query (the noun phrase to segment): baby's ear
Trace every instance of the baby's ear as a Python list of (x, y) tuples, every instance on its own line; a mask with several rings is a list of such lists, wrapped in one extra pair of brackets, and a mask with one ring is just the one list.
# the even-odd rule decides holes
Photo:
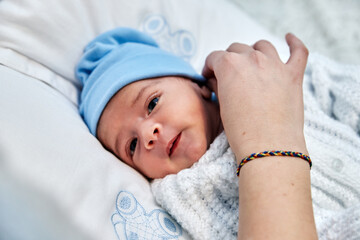
[(207, 86), (204, 85), (200, 87), (200, 92), (204, 99), (211, 99), (212, 94), (211, 91)]

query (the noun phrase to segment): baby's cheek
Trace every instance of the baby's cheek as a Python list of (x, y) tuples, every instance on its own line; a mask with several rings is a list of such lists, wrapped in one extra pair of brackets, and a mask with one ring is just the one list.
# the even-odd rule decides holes
[(191, 145), (191, 150), (190, 148), (188, 152), (189, 154), (189, 160), (192, 164), (198, 161), (204, 155), (207, 150), (207, 145), (206, 141), (205, 141), (195, 144), (195, 143)]

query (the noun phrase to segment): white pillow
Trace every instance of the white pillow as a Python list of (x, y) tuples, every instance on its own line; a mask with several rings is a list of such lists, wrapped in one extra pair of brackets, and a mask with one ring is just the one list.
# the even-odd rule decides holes
[[(89, 132), (78, 113), (76, 104), (81, 86), (75, 78), (73, 71), (85, 45), (98, 34), (118, 26), (134, 27), (150, 33), (163, 47), (188, 60), (200, 71), (209, 52), (218, 49), (224, 49), (232, 42), (237, 41), (251, 44), (263, 37), (273, 42), (285, 60), (288, 52), (283, 40), (276, 39), (250, 19), (231, 2), (221, 0), (160, 0), (156, 1), (142, 0), (127, 1), (123, 0), (61, 0), (55, 1), (27, 0), (1, 0), (0, 5), (0, 63), (7, 67), (0, 66), (0, 125), (1, 169), (10, 176), (43, 196), (44, 200), (58, 208), (62, 215), (49, 217), (65, 219), (89, 239), (133, 239), (137, 237), (167, 239), (188, 239), (187, 234), (162, 210), (155, 203), (146, 179), (139, 174), (116, 159), (111, 153), (107, 152)], [(19, 225), (20, 219), (6, 220)], [(30, 212), (37, 208), (28, 203)], [(16, 199), (21, 202), (27, 199)]]
[[(229, 1), (219, 0), (199, 0), (195, 1), (187, 0), (159, 0), (155, 1), (141, 0), (134, 0), (130, 2), (125, 0), (106, 0), (102, 1), (92, 0), (59, 0), (55, 1), (29, 0), (2, 0), (0, 7), (0, 48), (0, 62), (49, 83), (53, 86), (71, 97), (73, 101), (77, 100), (70, 91), (74, 91), (67, 81), (78, 87), (81, 85), (74, 77), (74, 67), (81, 55), (84, 46), (98, 34), (118, 26), (125, 26), (143, 29), (149, 22), (149, 17), (157, 15), (164, 19), (165, 23), (157, 33), (152, 32), (165, 45), (180, 45), (181, 37), (188, 36), (195, 40), (195, 46), (190, 50), (193, 54), (190, 60), (200, 72), (206, 56), (211, 50), (226, 49), (232, 42), (236, 41), (251, 44), (262, 38), (270, 40), (278, 49), (285, 60), (288, 52), (283, 40), (275, 38), (251, 19), (234, 4)], [(20, 59), (19, 53), (38, 63), (37, 70), (29, 69), (25, 63), (29, 60)], [(44, 73), (48, 68), (57, 75)]]
[[(0, 102), (1, 112), (0, 117), (1, 169), (21, 185), (25, 184), (34, 191), (42, 195), (45, 200), (63, 214), (50, 217), (55, 221), (58, 217), (64, 223), (64, 219), (77, 227), (80, 232), (95, 239), (115, 239), (117, 233), (120, 239), (136, 235), (147, 239), (152, 234), (164, 236), (180, 235), (187, 240), (186, 234), (168, 215), (155, 204), (150, 190), (148, 181), (135, 171), (118, 160), (103, 148), (96, 138), (91, 135), (78, 113), (76, 106), (56, 90), (37, 80), (0, 65)], [(0, 224), (11, 223), (24, 229), (30, 224), (24, 221), (23, 210), (12, 217), (7, 216)], [(15, 199), (21, 205), (13, 208), (21, 209), (27, 206), (32, 209), (36, 207), (37, 203), (31, 202), (26, 199)], [(1, 192), (1, 198), (12, 197)], [(40, 210), (48, 210), (48, 206), (44, 205)], [(42, 214), (38, 208), (34, 215)]]

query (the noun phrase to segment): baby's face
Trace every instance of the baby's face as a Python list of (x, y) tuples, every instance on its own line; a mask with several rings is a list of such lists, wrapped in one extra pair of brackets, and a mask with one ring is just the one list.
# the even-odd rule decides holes
[(102, 144), (123, 161), (149, 178), (160, 178), (189, 167), (203, 155), (210, 144), (218, 134), (220, 121), (219, 112), (214, 113), (213, 103), (205, 97), (203, 90), (195, 83), (189, 80), (178, 77), (165, 77), (153, 79), (137, 81), (123, 88), (110, 100), (103, 112), (98, 124), (97, 135)]

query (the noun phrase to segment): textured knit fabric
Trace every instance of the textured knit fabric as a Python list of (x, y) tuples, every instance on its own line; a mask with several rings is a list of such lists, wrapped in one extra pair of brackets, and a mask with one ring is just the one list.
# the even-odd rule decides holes
[[(360, 114), (360, 68), (356, 66), (345, 66), (336, 63), (319, 55), (310, 55), (308, 64), (304, 79), (305, 126), (304, 131), (308, 149), (313, 162), (313, 167), (311, 171), (312, 194), (315, 218), (319, 239), (360, 239)], [(185, 169), (174, 175), (169, 175), (162, 179), (152, 181), (152, 189), (158, 203), (164, 208), (196, 239), (236, 239), (238, 226), (238, 191), (235, 156), (229, 147), (225, 134), (221, 133), (215, 140), (202, 158), (189, 169)]]

